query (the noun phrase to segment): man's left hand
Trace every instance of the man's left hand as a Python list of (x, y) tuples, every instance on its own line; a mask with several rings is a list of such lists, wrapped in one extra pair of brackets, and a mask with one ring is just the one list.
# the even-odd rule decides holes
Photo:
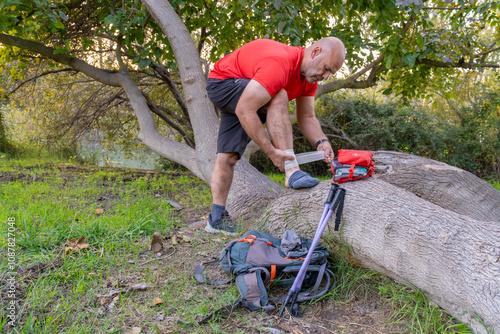
[(335, 157), (334, 152), (329, 141), (325, 141), (319, 144), (317, 148), (318, 151), (324, 151), (325, 159), (323, 160), (327, 163), (330, 163), (334, 161)]

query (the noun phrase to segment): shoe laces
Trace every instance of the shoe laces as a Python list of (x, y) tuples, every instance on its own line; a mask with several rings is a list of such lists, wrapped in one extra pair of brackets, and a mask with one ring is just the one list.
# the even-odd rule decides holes
[(232, 221), (230, 217), (228, 212), (226, 210), (221, 214), (221, 218), (220, 218), (223, 223), (230, 227), (234, 227), (235, 225)]

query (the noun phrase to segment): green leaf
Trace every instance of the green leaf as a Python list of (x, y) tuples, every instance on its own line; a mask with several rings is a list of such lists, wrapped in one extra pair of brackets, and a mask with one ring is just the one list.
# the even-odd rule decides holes
[(57, 28), (58, 29), (65, 29), (65, 27), (63, 23), (62, 23), (58, 20), (54, 22), (53, 21), (53, 26)]
[(283, 21), (279, 23), (278, 26), (278, 32), (280, 35), (283, 31), (284, 26), (285, 28), (286, 23), (287, 22)]
[(148, 67), (152, 62), (151, 59), (145, 58), (144, 58), (140, 60), (138, 64), (141, 69)]
[(68, 21), (68, 17), (67, 16), (64, 12), (60, 11), (59, 10), (59, 15), (64, 21)]
[(390, 69), (392, 65), (393, 57), (393, 55), (389, 55), (389, 56), (385, 58), (385, 61), (386, 69)]
[(403, 62), (404, 62), (409, 66), (413, 68), (414, 67), (417, 56), (417, 54), (413, 54), (409, 55), (404, 55), (402, 58)]

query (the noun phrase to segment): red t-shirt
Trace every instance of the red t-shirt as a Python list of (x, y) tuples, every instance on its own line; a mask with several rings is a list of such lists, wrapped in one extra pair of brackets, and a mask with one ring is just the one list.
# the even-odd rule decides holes
[(287, 92), (290, 101), (300, 96), (314, 96), (317, 88), (317, 83), (311, 84), (305, 80), (301, 80), (300, 69), (304, 51), (304, 47), (293, 47), (274, 41), (267, 39), (261, 39), (250, 42), (219, 60), (215, 63), (214, 68), (209, 74), (208, 78), (218, 79), (241, 78), (245, 78), (252, 79), (260, 83), (269, 93), (273, 97), (280, 89), (284, 88)]

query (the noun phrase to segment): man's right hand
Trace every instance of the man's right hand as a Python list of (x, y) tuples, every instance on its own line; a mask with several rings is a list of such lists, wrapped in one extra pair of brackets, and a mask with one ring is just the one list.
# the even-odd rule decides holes
[(282, 150), (274, 148), (274, 150), (273, 151), (268, 153), (269, 158), (273, 161), (274, 165), (279, 168), (281, 172), (284, 172), (284, 165), (286, 160), (295, 160), (295, 156), (286, 153)]

